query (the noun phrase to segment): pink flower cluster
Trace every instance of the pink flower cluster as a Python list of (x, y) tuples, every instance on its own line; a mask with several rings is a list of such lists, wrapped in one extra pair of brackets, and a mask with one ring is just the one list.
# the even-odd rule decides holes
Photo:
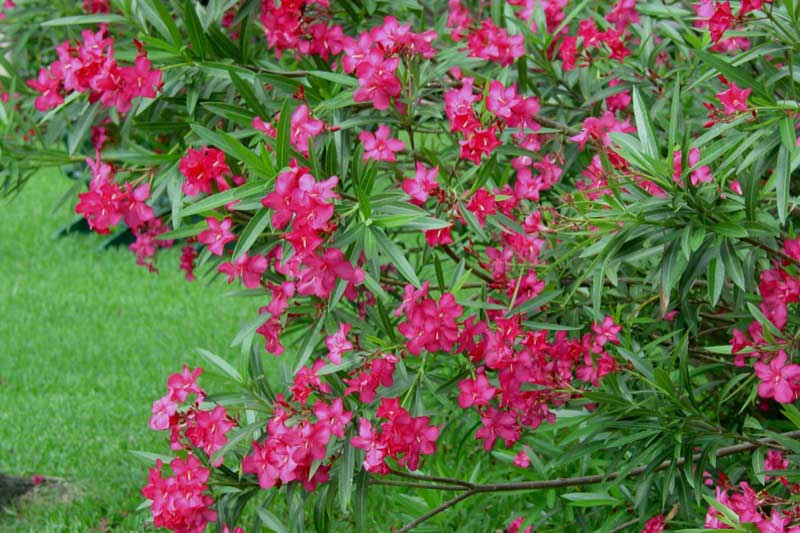
[(601, 50), (605, 46), (609, 53), (608, 57), (621, 63), (631, 53), (624, 43), (626, 22), (638, 20), (638, 15), (635, 10), (635, 5), (630, 2), (620, 2), (611, 13), (606, 16), (607, 22), (614, 22), (618, 24), (603, 31), (599, 30), (594, 19), (588, 18), (580, 21), (576, 36), (566, 35), (562, 38), (559, 47), (558, 55), (562, 62), (563, 71), (575, 70), (580, 51), (586, 64), (591, 64), (592, 60), (590, 52), (594, 49)]
[[(179, 170), (185, 179), (181, 189), (186, 196), (195, 196), (202, 193), (210, 195), (213, 191), (212, 185), (216, 184), (218, 192), (226, 191), (231, 187), (227, 180), (231, 175), (231, 171), (226, 161), (225, 154), (216, 148), (205, 146), (199, 149), (189, 148), (186, 155), (179, 161)], [(243, 178), (237, 177), (232, 179), (236, 185), (244, 184)]]
[[(586, 334), (580, 339), (568, 339), (563, 331), (556, 333), (554, 341), (548, 343), (546, 331), (521, 331), (518, 319), (497, 319), (497, 328), (492, 332), (486, 323), (475, 322), (462, 336), (460, 343), (477, 365), (475, 378), (469, 378), (458, 384), (462, 394), (459, 398), (460, 406), (477, 407), (483, 426), (476, 432), (476, 438), (484, 441), (485, 449), (490, 450), (498, 437), (509, 447), (519, 439), (523, 425), (534, 429), (546, 420), (552, 422), (555, 418), (549, 407), (562, 405), (572, 396), (566, 389), (579, 387), (572, 381), (576, 379), (597, 386), (601, 377), (620, 370), (615, 360), (605, 349), (606, 342), (617, 343), (618, 328), (610, 318), (593, 326), (594, 335)], [(496, 378), (496, 385), (488, 380), (488, 372), (493, 372)], [(494, 398), (497, 402), (496, 407), (491, 403)]]
[(100, 101), (104, 107), (113, 108), (123, 114), (130, 110), (133, 99), (139, 97), (154, 98), (162, 83), (160, 70), (151, 68), (151, 64), (144, 51), (138, 43), (139, 53), (133, 66), (119, 67), (114, 55), (114, 39), (106, 36), (106, 29), (103, 25), (96, 34), (84, 29), (82, 33), (82, 41), (73, 46), (68, 40), (56, 48), (59, 59), (53, 62), (48, 69), (41, 68), (37, 78), (26, 83), (41, 94), (35, 101), (36, 110), (45, 111), (56, 107), (63, 103), (65, 94), (76, 92), (81, 93), (88, 92), (90, 102)]
[[(329, 404), (320, 399), (313, 406), (313, 415), (317, 420), (312, 422), (308, 415), (292, 425), (286, 423), (295, 416), (288, 404), (276, 403), (275, 413), (267, 425), (267, 435), (263, 442), (256, 441), (252, 443), (253, 453), (244, 458), (242, 464), (242, 472), (256, 474), (260, 487), (267, 489), (294, 481), (300, 482), (306, 490), (311, 491), (319, 484), (328, 481), (331, 463), (318, 463), (326, 458), (328, 445), (332, 437), (343, 439), (345, 435), (345, 428), (350, 422), (353, 413), (344, 410), (342, 400), (338, 398)], [(316, 466), (316, 470), (312, 473), (311, 469)]]
[[(693, 186), (697, 186), (703, 183), (713, 182), (713, 177), (710, 167), (706, 165), (701, 166), (697, 166), (701, 158), (701, 153), (698, 148), (694, 147), (689, 150), (687, 160), (688, 164), (691, 169), (690, 180)], [(683, 185), (682, 173), (683, 173), (682, 159), (683, 155), (681, 150), (675, 150), (673, 157), (673, 180), (678, 184)]]
[(386, 162), (396, 162), (396, 153), (405, 149), (405, 143), (395, 138), (391, 138), (391, 132), (388, 126), (384, 124), (380, 124), (374, 133), (367, 131), (362, 131), (359, 135), (359, 140), (362, 142), (364, 150), (363, 158), (365, 161), (370, 160)]
[[(724, 474), (720, 473), (719, 480), (715, 489), (715, 501), (728, 508), (735, 514), (741, 524), (754, 524), (761, 533), (800, 533), (800, 511), (792, 500), (800, 491), (800, 486), (795, 483), (791, 483), (781, 475), (780, 482), (791, 493), (788, 499), (769, 492), (769, 486), (757, 492), (747, 481), (742, 481), (735, 487)], [(789, 464), (780, 451), (770, 449), (762, 467), (765, 471), (776, 470), (786, 470)], [(722, 512), (714, 506), (709, 506), (705, 519), (705, 528), (710, 529), (731, 529), (724, 519)], [(765, 481), (769, 480), (769, 476), (765, 476)]]
[(352, 446), (365, 451), (364, 469), (371, 473), (388, 474), (390, 470), (386, 462), (387, 456), (395, 459), (400, 467), (404, 466), (413, 471), (419, 467), (420, 455), (430, 455), (436, 452), (436, 444), (440, 431), (439, 427), (430, 424), (430, 418), (426, 416), (412, 417), (407, 410), (402, 407), (398, 398), (382, 398), (376, 413), (376, 417), (387, 421), (381, 423), (379, 432), (366, 418), (359, 418), (359, 434), (351, 439)]
[[(153, 403), (152, 414), (149, 424), (151, 429), (159, 431), (169, 430), (172, 450), (199, 448), (204, 451), (214, 467), (222, 464), (223, 457), (213, 457), (215, 453), (222, 449), (227, 442), (227, 434), (237, 423), (228, 416), (224, 407), (218, 405), (211, 410), (204, 410), (199, 408), (200, 403), (205, 399), (206, 393), (196, 382), (202, 371), (200, 367), (191, 372), (185, 364), (182, 372), (169, 376), (167, 383), (167, 394)], [(180, 406), (188, 400), (190, 393), (195, 398), (187, 410), (179, 411)], [(190, 443), (191, 447), (185, 443)]]
[(450, 122), (451, 131), (463, 133), (464, 139), (459, 141), (461, 148), (461, 158), (479, 165), (483, 156), (490, 156), (494, 149), (502, 144), (498, 137), (498, 132), (502, 132), (506, 127), (514, 129), (512, 139), (522, 148), (534, 151), (539, 149), (540, 145), (535, 133), (540, 127), (535, 119), (539, 109), (539, 101), (534, 97), (523, 97), (518, 94), (516, 84), (506, 87), (498, 81), (490, 81), (484, 105), (490, 115), (487, 126), (475, 113), (474, 104), (482, 101), (481, 92), (475, 93), (474, 78), (462, 77), (460, 71), (456, 70), (452, 72), (460, 86), (445, 92), (445, 113)]
[(436, 39), (436, 31), (430, 30), (420, 33), (410, 32), (411, 24), (401, 25), (395, 17), (387, 16), (382, 24), (362, 33), (357, 39), (346, 37), (343, 46), (344, 54), (341, 61), (343, 70), (348, 73), (355, 73), (358, 79), (359, 87), (354, 94), (354, 102), (371, 102), (375, 109), (381, 110), (388, 109), (393, 99), (400, 95), (402, 87), (396, 72), (402, 56), (420, 55), (425, 58), (433, 58), (436, 52), (431, 43)]
[(272, 303), (260, 311), (270, 313), (271, 317), (256, 330), (265, 337), (267, 350), (277, 355), (284, 351), (278, 337), (282, 329), (280, 317), (288, 307), (288, 300), (296, 294), (328, 299), (339, 279), (349, 282), (344, 295), (355, 298), (355, 287), (364, 281), (364, 271), (350, 263), (339, 248), (323, 247), (324, 240), (337, 228), (332, 219), (334, 212), (333, 200), (339, 197), (334, 191), (339, 179), (335, 175), (319, 183), (310, 172), (309, 168), (302, 167), (293, 159), (288, 170), (278, 175), (275, 184), (275, 189), (262, 200), (262, 204), (273, 211), (271, 219), (274, 230), (283, 230), (290, 226), (281, 237), (292, 245), (295, 254), (284, 260), (281, 247), (274, 248), (267, 258), (276, 272), (287, 277), (288, 281), (280, 285), (268, 285), (274, 297)]
[(138, 228), (155, 217), (153, 210), (146, 202), (150, 195), (150, 183), (144, 183), (135, 188), (130, 183), (126, 183), (124, 187), (113, 181), (115, 172), (112, 165), (101, 161), (98, 154), (96, 160), (86, 159), (92, 174), (88, 192), (79, 194), (79, 201), (75, 208), (76, 213), (83, 215), (92, 230), (98, 233), (107, 234), (111, 227), (115, 226), (124, 219), (126, 224), (133, 229)]
[(432, 352), (444, 351), (450, 352), (458, 339), (459, 329), (456, 321), (463, 311), (462, 307), (456, 303), (454, 296), (450, 293), (444, 293), (437, 302), (428, 296), (429, 283), (426, 281), (421, 288), (417, 289), (410, 284), (405, 287), (402, 304), (395, 312), (395, 316), (405, 315), (406, 320), (399, 325), (398, 329), (407, 339), (406, 347), (411, 355), (419, 355), (423, 349)]
[(713, 43), (712, 50), (719, 52), (729, 52), (739, 50), (747, 50), (750, 46), (750, 42), (747, 38), (736, 36), (738, 37), (723, 38), (725, 32), (738, 26), (744, 22), (744, 17), (750, 12), (761, 9), (764, 3), (771, 3), (771, 0), (744, 0), (741, 4), (739, 14), (734, 16), (731, 8), (730, 1), (721, 2), (717, 0), (700, 0), (699, 3), (693, 5), (697, 18), (695, 22), (695, 27), (708, 29)]
[(113, 181), (115, 172), (114, 168), (111, 164), (102, 162), (98, 150), (96, 160), (86, 159), (92, 175), (88, 192), (78, 194), (79, 200), (75, 207), (75, 212), (84, 216), (91, 230), (101, 234), (109, 234), (111, 228), (124, 221), (135, 237), (135, 241), (128, 248), (136, 254), (138, 266), (146, 266), (150, 271), (157, 272), (152, 261), (158, 249), (172, 246), (173, 241), (158, 238), (168, 230), (161, 219), (156, 217), (152, 207), (146, 203), (150, 196), (150, 182), (135, 186), (130, 182), (124, 183), (124, 187)]
[[(792, 353), (792, 341), (788, 334), (785, 339), (775, 334), (772, 342), (768, 342), (765, 338), (762, 324), (754, 319), (748, 327), (746, 332), (734, 328), (731, 341), (732, 351), (735, 355), (734, 364), (740, 367), (745, 366), (745, 355), (755, 359), (754, 370), (760, 380), (758, 391), (760, 397), (766, 399), (771, 398), (780, 403), (792, 403), (800, 397), (800, 365), (790, 361), (788, 353)], [(784, 331), (788, 320), (788, 305), (800, 302), (800, 278), (792, 276), (787, 270), (791, 262), (783, 259), (783, 263), (776, 261), (771, 269), (763, 271), (760, 275), (759, 290), (762, 300), (759, 308), (764, 317), (778, 330)], [(800, 238), (784, 240), (783, 253), (793, 260), (800, 261)]]
[[(290, 142), (291, 146), (308, 157), (309, 153), (309, 141), (323, 132), (327, 126), (320, 120), (312, 118), (309, 108), (305, 103), (296, 108), (292, 113), (290, 123)], [(269, 137), (274, 138), (277, 136), (277, 131), (271, 122), (266, 122), (260, 117), (255, 117), (252, 123), (253, 127)], [(277, 113), (274, 118), (274, 122), (278, 123), (280, 119), (280, 113)]]
[[(227, 444), (227, 433), (237, 423), (228, 416), (224, 407), (218, 405), (211, 410), (200, 409), (199, 404), (205, 399), (206, 393), (196, 382), (202, 371), (201, 367), (191, 371), (185, 364), (182, 372), (171, 375), (167, 381), (167, 394), (153, 403), (150, 429), (170, 432), (171, 448), (176, 451), (187, 449), (186, 459), (176, 458), (169, 462), (173, 475), (164, 477), (161, 459), (150, 471), (147, 484), (141, 492), (150, 502), (154, 525), (176, 531), (202, 533), (208, 522), (217, 521), (217, 513), (211, 508), (214, 502), (207, 490), (210, 471), (193, 453), (194, 449), (202, 450), (212, 466), (221, 466), (223, 458), (213, 456)], [(189, 400), (191, 394), (194, 398), (187, 410), (179, 411), (180, 406)]]
[(303, 54), (311, 54), (318, 55), (324, 59), (328, 59), (331, 54), (338, 54), (342, 51), (343, 34), (341, 26), (335, 25), (330, 26), (323, 22), (317, 22), (313, 9), (321, 10), (319, 15), (324, 15), (329, 5), (328, 0), (262, 0), (261, 22), (263, 26), (269, 47), (274, 50), (279, 58), (285, 50), (296, 50)]
[(176, 457), (169, 464), (172, 475), (165, 477), (162, 471), (164, 465), (160, 459), (156, 461), (156, 467), (150, 469), (147, 483), (142, 490), (143, 496), (151, 501), (151, 509), (154, 526), (174, 531), (188, 533), (203, 533), (208, 523), (217, 521), (217, 513), (212, 507), (214, 500), (208, 493), (208, 480), (210, 476), (210, 470), (204, 467), (200, 461), (189, 453), (185, 460)]
[(496, 26), (491, 19), (482, 20), (479, 25), (475, 23), (469, 11), (460, 0), (449, 0), (449, 13), (447, 23), (447, 27), (451, 29), (451, 38), (456, 41), (460, 41), (466, 36), (467, 42), (468, 57), (475, 57), (498, 63), (504, 66), (510, 65), (518, 58), (525, 54), (524, 41), (524, 36), (520, 34), (511, 35), (503, 28)]

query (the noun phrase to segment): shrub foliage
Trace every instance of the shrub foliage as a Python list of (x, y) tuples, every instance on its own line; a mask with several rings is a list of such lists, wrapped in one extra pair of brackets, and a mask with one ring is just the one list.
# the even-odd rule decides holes
[(236, 335), (225, 357), (199, 349), (208, 377), (188, 366), (167, 379), (166, 395), (153, 403), (150, 428), (165, 433), (165, 454), (141, 453), (152, 465), (143, 494), (155, 525), (177, 531), (268, 529), (275, 531), (470, 530), (664, 531), (706, 527), (768, 532), (800, 531), (799, 485), (791, 462), (800, 449), (798, 337), (800, 289), (797, 189), (791, 182), (800, 161), (796, 130), (799, 100), (800, 1), (672, 2), (347, 0), (86, 0), (78, 2), (7, 1), (0, 24), (6, 46), (0, 115), (1, 190), (11, 196), (43, 166), (59, 167), (75, 180), (76, 223), (130, 246), (138, 263), (156, 272), (158, 249), (178, 245), (187, 279), (223, 277), (236, 288), (232, 296), (260, 299), (264, 306)]

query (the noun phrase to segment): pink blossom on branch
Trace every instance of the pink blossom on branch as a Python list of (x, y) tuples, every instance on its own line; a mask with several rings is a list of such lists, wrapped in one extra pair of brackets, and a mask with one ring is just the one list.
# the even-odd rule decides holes
[(391, 132), (388, 126), (380, 124), (374, 134), (368, 131), (362, 131), (359, 135), (359, 140), (362, 142), (364, 150), (363, 159), (387, 162), (396, 162), (396, 153), (405, 149), (405, 143), (395, 138), (391, 138)]

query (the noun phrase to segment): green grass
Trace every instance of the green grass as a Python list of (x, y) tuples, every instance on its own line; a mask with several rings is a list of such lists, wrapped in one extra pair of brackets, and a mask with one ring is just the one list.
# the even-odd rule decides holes
[(0, 531), (101, 531), (103, 526), (123, 531), (146, 530), (147, 511), (134, 511), (142, 501), (139, 491), (146, 478), (147, 465), (128, 452), (135, 449), (168, 453), (167, 435), (147, 429), (151, 401), (164, 394), (166, 375), (179, 369), (181, 364), (201, 365), (193, 347), (204, 347), (227, 357), (231, 353), (227, 346), (240, 325), (254, 314), (258, 302), (221, 297), (228, 289), (224, 283), (185, 282), (178, 266), (179, 249), (163, 251), (157, 264), (162, 273), (155, 275), (136, 265), (134, 255), (124, 248), (99, 251), (100, 236), (79, 234), (54, 241), (52, 233), (72, 217), (68, 206), (53, 214), (53, 207), (72, 182), (53, 174), (36, 176), (19, 196), (10, 201), (0, 200), (0, 419), (0, 471), (21, 475), (42, 474), (66, 479), (66, 489), (40, 490), (9, 511), (0, 511)]

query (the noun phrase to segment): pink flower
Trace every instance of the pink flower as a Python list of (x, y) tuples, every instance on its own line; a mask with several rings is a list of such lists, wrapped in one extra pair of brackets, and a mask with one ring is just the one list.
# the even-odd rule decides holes
[(343, 402), (341, 398), (337, 398), (329, 405), (319, 399), (315, 404), (313, 410), (319, 421), (327, 426), (331, 433), (339, 438), (344, 438), (345, 434), (345, 427), (349, 424), (352, 417), (352, 412), (345, 411), (343, 407)]
[(467, 44), (469, 51), (468, 56), (481, 58), (499, 63), (503, 66), (508, 66), (525, 53), (524, 42), (524, 36), (520, 34), (510, 36), (505, 29), (497, 27), (491, 19), (486, 19), (481, 22), (480, 29), (468, 35)]
[(601, 324), (593, 323), (592, 326), (592, 330), (596, 335), (595, 340), (595, 344), (600, 347), (604, 346), (606, 342), (610, 341), (615, 344), (620, 344), (617, 335), (622, 328), (621, 326), (615, 324), (614, 320), (610, 317), (606, 316)]
[[(790, 462), (784, 458), (783, 453), (779, 450), (768, 450), (763, 464), (763, 469), (766, 471), (778, 471), (787, 470)], [(765, 476), (765, 481), (770, 481), (770, 476)]]
[(471, 196), (469, 201), (466, 205), (467, 209), (475, 216), (482, 227), (484, 226), (488, 216), (493, 215), (497, 213), (497, 205), (494, 195), (485, 189), (479, 189)]
[(761, 533), (800, 533), (800, 527), (787, 527), (792, 521), (791, 516), (786, 516), (777, 509), (773, 508), (769, 519), (765, 519), (757, 524), (758, 528)]
[(199, 242), (206, 245), (213, 255), (222, 256), (224, 247), (228, 243), (234, 241), (237, 237), (229, 230), (232, 226), (232, 219), (229, 217), (224, 218), (221, 222), (212, 217), (206, 218), (208, 229), (199, 233), (197, 238)]
[(520, 438), (520, 429), (515, 415), (505, 410), (500, 410), (490, 407), (485, 412), (481, 417), (482, 426), (476, 433), (475, 438), (484, 441), (484, 448), (487, 452), (491, 450), (497, 438), (502, 438), (507, 447), (512, 445)]
[(720, 102), (723, 104), (726, 115), (734, 114), (738, 111), (744, 112), (748, 111), (747, 100), (752, 91), (750, 88), (743, 89), (738, 87), (734, 82), (729, 82), (727, 90), (717, 93), (716, 95)]
[(395, 366), (399, 361), (399, 357), (389, 354), (381, 354), (368, 364), (369, 368), (358, 371), (351, 374), (352, 378), (344, 378), (343, 380), (347, 387), (344, 392), (344, 396), (354, 393), (358, 393), (358, 400), (365, 404), (370, 404), (375, 398), (378, 386), (390, 387), (394, 384), (393, 375)]
[(392, 162), (396, 161), (395, 153), (405, 149), (405, 144), (401, 141), (395, 138), (390, 138), (391, 133), (388, 125), (380, 124), (374, 134), (368, 131), (362, 131), (359, 135), (359, 140), (363, 143), (364, 151), (363, 157), (364, 161), (370, 160)]
[(124, 212), (125, 223), (131, 228), (137, 228), (155, 217), (152, 207), (146, 204), (146, 200), (150, 198), (150, 183), (147, 182), (135, 188), (129, 183), (125, 183), (125, 192), (127, 197), (123, 203), (122, 208)]
[(353, 98), (355, 102), (371, 101), (376, 110), (383, 110), (389, 107), (391, 98), (398, 96), (401, 91), (400, 81), (395, 74), (400, 58), (386, 58), (382, 52), (373, 48), (357, 66), (356, 73), (360, 87), (355, 92)]
[[(196, 410), (193, 418), (185, 431), (185, 435), (192, 445), (205, 451), (206, 455), (211, 459), (213, 455), (224, 447), (228, 440), (226, 434), (236, 423), (228, 416), (224, 407), (216, 406), (212, 411)], [(220, 466), (224, 460), (220, 457), (210, 462), (214, 466)]]
[(428, 230), (424, 231), (427, 244), (431, 247), (441, 246), (454, 243), (453, 239), (451, 235), (452, 224), (449, 226), (444, 228)]
[(496, 389), (491, 386), (484, 372), (479, 372), (474, 380), (469, 378), (462, 381), (459, 384), (460, 393), (458, 397), (458, 404), (463, 410), (473, 406), (484, 406), (489, 404), (489, 400), (495, 395)]
[(722, 38), (724, 32), (732, 27), (734, 19), (732, 14), (729, 0), (726, 0), (725, 3), (717, 2), (714, 10), (708, 20), (708, 27), (710, 31), (712, 41), (717, 44)]
[(144, 55), (139, 55), (135, 60), (134, 66), (124, 67), (120, 70), (120, 75), (125, 85), (126, 95), (127, 99), (138, 97), (151, 98), (155, 98), (157, 91), (162, 87), (162, 74), (160, 70), (152, 68), (150, 60)]
[(787, 356), (785, 351), (779, 350), (777, 355), (769, 363), (757, 362), (754, 365), (755, 374), (762, 380), (757, 389), (759, 396), (763, 398), (773, 398), (780, 403), (792, 403), (797, 397), (796, 389), (800, 389), (800, 365), (792, 364), (786, 365)]
[[(691, 181), (693, 186), (696, 186), (701, 183), (707, 183), (713, 181), (713, 177), (709, 166), (701, 166), (694, 169), (691, 174)], [(697, 148), (693, 148), (689, 150), (688, 161), (690, 167), (694, 167), (699, 162), (701, 157), (700, 150)]]
[(194, 275), (194, 262), (197, 256), (197, 253), (194, 246), (184, 246), (182, 249), (179, 268), (185, 271), (187, 281), (192, 281), (196, 279)]
[(512, 84), (512, 86), (507, 88), (502, 85), (499, 81), (492, 80), (489, 85), (489, 89), (485, 101), (486, 109), (499, 117), (507, 119), (512, 116), (512, 109), (521, 102), (521, 98), (517, 95), (516, 84)]
[(530, 458), (528, 454), (527, 450), (523, 449), (516, 454), (513, 460), (514, 465), (520, 468), (527, 468), (530, 466), (531, 462)]
[(169, 463), (174, 475), (165, 478), (162, 473), (163, 463), (158, 459), (155, 468), (151, 468), (148, 477), (148, 482), (142, 490), (142, 495), (151, 501), (151, 510), (154, 525), (159, 528), (164, 528), (174, 531), (199, 532), (204, 531), (208, 523), (217, 521), (217, 512), (211, 508), (215, 500), (206, 492), (208, 488), (207, 483), (210, 473), (197, 458), (189, 454), (185, 461), (179, 458), (174, 459)]
[(168, 395), (170, 400), (177, 403), (181, 403), (185, 402), (189, 394), (195, 394), (196, 398), (195, 402), (202, 402), (205, 397), (205, 392), (201, 389), (197, 383), (197, 378), (202, 374), (203, 369), (199, 367), (190, 372), (187, 365), (183, 365), (183, 372), (170, 375), (167, 381)]
[(493, 150), (503, 143), (497, 139), (495, 126), (491, 126), (487, 128), (478, 128), (471, 132), (466, 140), (460, 140), (459, 143), (461, 147), (461, 159), (472, 161), (476, 166), (480, 164), (482, 155), (489, 156)]
[(225, 262), (219, 265), (218, 270), (228, 276), (228, 283), (230, 283), (237, 277), (241, 277), (245, 287), (250, 288), (258, 288), (261, 283), (261, 276), (267, 270), (268, 264), (267, 259), (263, 256), (259, 255), (249, 256), (245, 253), (233, 262)]
[(317, 136), (323, 131), (324, 125), (322, 121), (310, 118), (309, 110), (307, 105), (303, 104), (294, 110), (291, 117), (290, 136), (290, 140), (293, 147), (304, 154), (308, 154), (309, 146), (309, 139)]
[(642, 533), (663, 533), (666, 524), (665, 522), (665, 518), (662, 514), (649, 518), (641, 532)]
[(178, 404), (170, 399), (169, 393), (168, 395), (155, 401), (152, 406), (151, 411), (153, 415), (150, 419), (148, 424), (151, 429), (158, 431), (167, 430), (170, 426), (170, 417), (174, 415), (177, 412)]
[(402, 190), (411, 197), (413, 202), (421, 205), (428, 199), (428, 195), (438, 189), (438, 184), (436, 178), (440, 167), (435, 166), (430, 169), (426, 168), (422, 162), (416, 161), (416, 172), (414, 178), (410, 179), (405, 179), (402, 184)]
[(342, 353), (352, 350), (354, 346), (347, 338), (347, 335), (350, 331), (352, 325), (345, 323), (340, 323), (338, 330), (334, 335), (326, 336), (325, 343), (328, 348), (328, 359), (335, 365), (341, 364), (342, 360)]
[(179, 161), (179, 171), (187, 179), (182, 186), (183, 193), (188, 196), (192, 196), (202, 193), (210, 194), (212, 190), (212, 183), (216, 183), (218, 190), (223, 191), (231, 187), (224, 179), (231, 174), (223, 152), (215, 148), (206, 147), (199, 149), (189, 148), (187, 154)]
[(34, 106), (37, 110), (44, 112), (56, 107), (63, 103), (64, 99), (61, 94), (61, 79), (52, 75), (46, 68), (41, 68), (38, 75), (37, 79), (26, 81), (27, 85), (41, 94), (35, 100)]

